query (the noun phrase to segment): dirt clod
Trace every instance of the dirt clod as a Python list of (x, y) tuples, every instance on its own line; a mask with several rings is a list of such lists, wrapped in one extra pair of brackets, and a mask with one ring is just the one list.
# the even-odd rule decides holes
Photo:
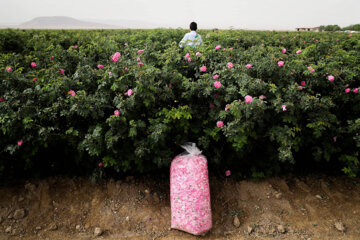
[(23, 209), (17, 209), (14, 213), (14, 214), (13, 218), (16, 219), (21, 219), (25, 217), (25, 210)]
[(102, 235), (103, 231), (101, 228), (97, 227), (96, 227), (94, 231), (94, 236), (96, 237)]
[(11, 226), (8, 226), (7, 228), (6, 226), (5, 233), (10, 233), (12, 231), (12, 227)]
[(277, 231), (280, 233), (285, 233), (285, 227), (281, 224), (277, 226)]
[(341, 222), (337, 222), (335, 223), (335, 227), (338, 231), (342, 232), (346, 232), (344, 231), (346, 230), (344, 224)]

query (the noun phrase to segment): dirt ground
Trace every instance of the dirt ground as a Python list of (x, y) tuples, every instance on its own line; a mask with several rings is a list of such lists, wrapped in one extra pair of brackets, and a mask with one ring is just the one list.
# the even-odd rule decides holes
[[(310, 240), (321, 239), (360, 239), (360, 179), (351, 179), (344, 177), (308, 176), (306, 177), (292, 177), (272, 178), (255, 182), (251, 180), (237, 182), (230, 178), (210, 178), (211, 195), (213, 218), (213, 229), (204, 236), (193, 236), (187, 233), (170, 229), (171, 216), (168, 178), (160, 181), (150, 177), (135, 178), (131, 177), (121, 180), (108, 180), (94, 185), (86, 179), (54, 177), (41, 180), (29, 180), (0, 187), (0, 239), (58, 240), (97, 239), (157, 239), (161, 240), (180, 239), (302, 239)], [(95, 236), (95, 227), (98, 231), (99, 236)]]

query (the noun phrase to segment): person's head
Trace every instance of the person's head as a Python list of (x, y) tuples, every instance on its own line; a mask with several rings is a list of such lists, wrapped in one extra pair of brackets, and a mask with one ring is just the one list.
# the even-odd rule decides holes
[(190, 25), (190, 30), (192, 31), (196, 31), (197, 29), (197, 23), (195, 22), (191, 22)]

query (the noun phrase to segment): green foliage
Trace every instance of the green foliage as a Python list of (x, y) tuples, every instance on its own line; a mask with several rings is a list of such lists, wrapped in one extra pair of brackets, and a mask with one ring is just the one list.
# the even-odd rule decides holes
[[(182, 50), (177, 46), (185, 31), (156, 29), (152, 30), (64, 30), (0, 30), (0, 99), (0, 162), (0, 175), (12, 169), (26, 169), (30, 171), (42, 164), (61, 166), (63, 159), (71, 159), (73, 168), (92, 173), (94, 181), (105, 174), (105, 170), (139, 173), (169, 166), (173, 157), (183, 151), (178, 147), (187, 142), (196, 142), (207, 157), (211, 168), (223, 167), (245, 171), (256, 180), (282, 169), (286, 171), (307, 158), (311, 164), (340, 166), (344, 173), (352, 177), (359, 175), (358, 149), (360, 145), (360, 94), (353, 92), (360, 84), (360, 37), (355, 34), (351, 38), (345, 33), (297, 33), (234, 31), (200, 31), (204, 42), (201, 47)], [(111, 58), (116, 51), (121, 53), (120, 61), (114, 62)], [(244, 102), (247, 95), (252, 96), (252, 103)], [(214, 81), (220, 81), (223, 86), (214, 88)], [(217, 127), (218, 120), (224, 122), (224, 127)], [(335, 76), (334, 83), (328, 80), (329, 75)], [(32, 69), (30, 62), (36, 62), (38, 66)], [(279, 61), (285, 61), (283, 68), (278, 66)], [(208, 69), (204, 72), (199, 71), (202, 66)], [(226, 67), (228, 62), (233, 64), (233, 68)], [(64, 69), (66, 74), (60, 74), (59, 69)], [(184, 58), (188, 52), (191, 60)], [(351, 92), (345, 93), (345, 88), (350, 88)], [(14, 71), (5, 71), (10, 66)], [(59, 156), (53, 155), (54, 148)], [(215, 45), (222, 45), (217, 51)], [(285, 54), (281, 52), (283, 48), (287, 50)], [(39, 162), (43, 158), (51, 160)], [(133, 94), (127, 94), (130, 88)], [(104, 68), (97, 68), (100, 63)]]

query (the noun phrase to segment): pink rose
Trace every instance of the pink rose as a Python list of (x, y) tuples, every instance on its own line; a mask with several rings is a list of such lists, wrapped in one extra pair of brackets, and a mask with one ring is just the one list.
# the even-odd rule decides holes
[(65, 69), (61, 69), (59, 70), (60, 74), (62, 74), (63, 75), (65, 71), (63, 70)]
[(351, 37), (354, 35), (350, 34), (347, 36)]
[(196, 56), (200, 56), (202, 54), (200, 52), (196, 52)]
[(68, 94), (74, 97), (75, 95), (76, 97), (76, 95), (75, 91), (71, 90), (67, 92), (69, 93)]
[(334, 82), (334, 76), (330, 75), (329, 77), (328, 75), (328, 79), (330, 82)]
[(352, 90), (350, 88), (346, 88), (345, 91), (346, 94), (350, 92)]
[(186, 59), (190, 57), (190, 54), (188, 52), (185, 56)]
[(228, 111), (230, 109), (231, 105), (229, 104), (227, 104), (225, 108), (225, 111)]
[(4, 102), (6, 100), (4, 98), (0, 98), (0, 102)]
[(224, 125), (225, 124), (221, 121), (218, 121), (216, 124), (218, 128), (222, 128)]
[(227, 177), (231, 175), (231, 171), (230, 170), (226, 170), (228, 171), (225, 171), (225, 174)]
[(190, 57), (186, 60), (189, 62), (191, 62), (191, 58)]
[(261, 100), (266, 99), (266, 96), (262, 95), (260, 95), (259, 98)]
[(297, 52), (296, 50), (296, 54), (298, 54), (302, 53), (302, 50), (298, 50)]
[(306, 82), (305, 81), (301, 81), (301, 86), (305, 86)]
[(103, 165), (103, 163), (101, 162), (97, 165), (100, 167), (104, 166)]
[(76, 46), (73, 46), (74, 49), (78, 49), (78, 46), (74, 45)]
[(232, 51), (233, 49), (234, 48), (230, 48), (228, 49)]
[(108, 72), (109, 77), (112, 73), (113, 72)]
[(139, 62), (142, 60), (138, 57), (137, 60)]
[(137, 51), (137, 54), (141, 54), (144, 50), (145, 49), (141, 49)]
[(247, 64), (246, 67), (247, 68), (249, 69), (253, 67), (252, 66), (251, 64)]
[(97, 66), (99, 69), (103, 69), (104, 67), (104, 66), (100, 64)]
[(138, 62), (137, 65), (140, 67), (144, 65), (142, 62)]
[(233, 68), (233, 63), (229, 62), (228, 61), (227, 66), (229, 69)]
[(309, 72), (312, 73), (316, 72), (315, 71), (315, 69), (313, 69)]
[(130, 88), (127, 92), (127, 95), (130, 96), (134, 93), (133, 92)]
[(7, 72), (11, 72), (13, 69), (11, 67), (7, 67), (6, 70)]
[(253, 100), (252, 96), (248, 95), (246, 96), (245, 97), (245, 102), (247, 103), (251, 103)]
[(333, 139), (334, 142), (338, 141), (337, 140), (337, 136), (334, 136)]
[(284, 66), (284, 61), (279, 61), (278, 64), (279, 68), (280, 67)]
[(202, 66), (200, 69), (200, 71), (205, 72), (207, 70), (206, 66)]
[(214, 81), (215, 80), (218, 79), (219, 75), (217, 75), (217, 74), (213, 76)]
[(352, 91), (355, 93), (358, 93), (358, 88), (356, 88)]
[(23, 144), (23, 140), (19, 140), (17, 143), (18, 146), (21, 146)]
[(214, 48), (217, 50), (221, 48), (221, 45), (218, 45)]
[(303, 90), (303, 87), (302, 86), (298, 86), (299, 90)]
[(123, 69), (126, 71), (130, 70), (126, 67)]
[(216, 88), (220, 88), (221, 86), (221, 82), (217, 81), (214, 82), (214, 87)]
[(119, 110), (115, 110), (114, 113), (115, 116), (119, 116)]
[(50, 60), (52, 60), (56, 57), (52, 56), (51, 55)]
[(286, 106), (287, 105), (282, 105), (282, 109), (283, 111), (287, 111)]
[(285, 54), (287, 50), (284, 48), (283, 48), (281, 52), (284, 54)]
[(36, 76), (34, 79), (33, 77), (33, 82), (36, 82), (37, 80)]
[(31, 64), (31, 68), (32, 66), (33, 68), (37, 66), (38, 65), (34, 62), (32, 62)]
[(117, 52), (112, 56), (112, 60), (115, 62), (119, 61), (119, 60), (121, 56), (122, 55), (118, 52)]

